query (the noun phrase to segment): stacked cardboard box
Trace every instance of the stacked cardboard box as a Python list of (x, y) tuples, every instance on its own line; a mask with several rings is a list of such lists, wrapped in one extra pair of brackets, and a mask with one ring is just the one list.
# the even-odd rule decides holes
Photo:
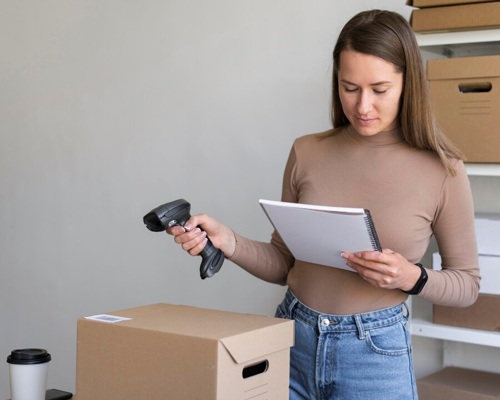
[(415, 32), (423, 33), (466, 30), (487, 29), (500, 27), (500, 2), (488, 0), (408, 0), (407, 4), (411, 6), (419, 8), (412, 11), (410, 22), (412, 27)]
[(427, 74), (431, 99), (438, 123), (445, 133), (465, 155), (467, 162), (486, 163), (495, 163), (500, 162), (500, 133), (498, 129), (500, 122), (500, 90), (500, 55), (471, 57), (429, 60), (427, 64)]
[(256, 315), (234, 313), (177, 305), (155, 304), (79, 319), (78, 326), (76, 400), (136, 400), (140, 399), (157, 400), (211, 400), (266, 399), (287, 400), (289, 379), (289, 350), (294, 340), (293, 321)]
[[(433, 305), (433, 322), (440, 324), (476, 329), (495, 331), (500, 331), (500, 313), (497, 312), (500, 308), (500, 215), (477, 213), (475, 220), (475, 224), (478, 247), (480, 272), (482, 277), (479, 297), (475, 304), (469, 307), (464, 308), (448, 307), (437, 305)], [(441, 259), (439, 253), (433, 253), (433, 269), (437, 270), (441, 269)]]
[(500, 374), (485, 372), (453, 367), (448, 367), (438, 372), (418, 380), (417, 385), (420, 400), (498, 400), (500, 391)]

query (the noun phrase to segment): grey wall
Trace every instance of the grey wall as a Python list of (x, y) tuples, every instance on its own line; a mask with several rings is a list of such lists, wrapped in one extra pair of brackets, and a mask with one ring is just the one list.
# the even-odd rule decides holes
[[(340, 27), (356, 12), (370, 8), (388, 8), (409, 16), (411, 9), (401, 1), (264, 0), (248, 1), (221, 0), (65, 1), (5, 0), (0, 3), (0, 356), (5, 358), (12, 348), (46, 347), (52, 355), (48, 386), (75, 390), (76, 318), (156, 302), (176, 303), (272, 315), (284, 289), (253, 278), (228, 261), (216, 277), (203, 281), (198, 278), (199, 257), (190, 257), (166, 235), (145, 230), (141, 216), (160, 203), (184, 197), (192, 203), (192, 213), (207, 212), (245, 235), (267, 241), (272, 230), (258, 205), (258, 198), (279, 199), (282, 171), (293, 139), (302, 134), (329, 129), (330, 54)], [(0, 370), (0, 399), (9, 397), (7, 363)]]

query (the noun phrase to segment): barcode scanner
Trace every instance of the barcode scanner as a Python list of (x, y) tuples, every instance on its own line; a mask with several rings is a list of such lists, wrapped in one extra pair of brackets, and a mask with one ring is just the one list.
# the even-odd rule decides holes
[[(190, 213), (191, 204), (183, 199), (179, 199), (159, 206), (148, 213), (143, 217), (143, 221), (147, 228), (154, 232), (160, 232), (177, 225), (184, 226), (191, 216)], [(224, 254), (220, 249), (216, 249), (208, 238), (208, 242), (203, 250), (200, 254), (202, 261), (200, 267), (200, 275), (201, 279), (209, 278), (219, 271), (224, 261)]]

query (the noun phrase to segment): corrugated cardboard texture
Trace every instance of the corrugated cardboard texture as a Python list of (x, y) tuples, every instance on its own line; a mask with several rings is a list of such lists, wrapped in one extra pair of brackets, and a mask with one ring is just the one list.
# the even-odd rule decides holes
[(484, 56), (482, 57), (473, 57), (430, 60), (427, 65), (427, 75), (429, 80), (430, 96), (439, 126), (443, 129), (445, 133), (460, 149), (465, 154), (467, 162), (488, 163), (500, 162), (500, 112), (500, 56)]
[[(176, 305), (157, 304), (109, 313), (116, 316), (132, 319), (116, 323), (109, 323), (81, 318), (78, 323), (76, 400), (135, 400), (139, 399), (158, 400), (227, 400), (246, 400), (250, 393), (255, 400), (272, 399), (288, 399), (289, 349), (293, 344), (293, 321), (248, 314), (233, 313)], [(244, 373), (248, 367), (256, 364), (265, 366), (258, 374), (245, 378)]]
[(488, 29), (500, 27), (500, 2), (489, 2), (485, 3), (459, 5), (453, 6), (425, 8), (413, 10), (411, 15), (410, 22), (412, 27), (415, 32), (429, 32), (452, 31), (483, 29)]
[(433, 322), (438, 324), (476, 329), (491, 331), (496, 331), (500, 332), (500, 295), (479, 294), (477, 301), (471, 306), (464, 308), (449, 307), (433, 305)]
[(463, 4), (481, 3), (486, 2), (490, 2), (493, 0), (408, 0), (406, 4), (414, 7), (421, 8), (441, 6), (447, 6)]
[(500, 375), (491, 373), (453, 367), (448, 367), (436, 373), (423, 378), (417, 381), (418, 392), (420, 400), (496, 400), (500, 399)]

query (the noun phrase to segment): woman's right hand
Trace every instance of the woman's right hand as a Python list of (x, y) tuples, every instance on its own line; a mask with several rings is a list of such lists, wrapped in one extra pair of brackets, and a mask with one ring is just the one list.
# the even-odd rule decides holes
[(233, 232), (230, 228), (205, 214), (199, 214), (193, 216), (186, 222), (184, 226), (174, 226), (166, 230), (166, 233), (174, 236), (174, 241), (182, 246), (190, 255), (195, 256), (199, 254), (204, 248), (207, 242), (207, 235), (215, 247), (221, 250), (227, 258), (231, 257), (234, 253), (236, 245), (236, 240)]

